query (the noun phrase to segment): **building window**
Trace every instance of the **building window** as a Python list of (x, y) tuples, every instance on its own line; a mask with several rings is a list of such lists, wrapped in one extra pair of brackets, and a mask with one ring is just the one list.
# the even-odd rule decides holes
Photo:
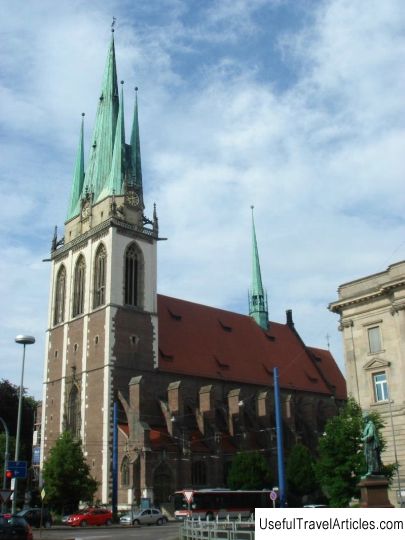
[(55, 298), (54, 307), (54, 325), (58, 324), (64, 321), (65, 299), (66, 273), (65, 267), (62, 265), (59, 270), (57, 275), (56, 282)]
[(74, 317), (83, 313), (84, 311), (84, 305), (85, 283), (85, 271), (86, 269), (84, 257), (80, 256), (76, 264), (74, 275), (73, 305), (73, 310), (72, 315)]
[(373, 379), (375, 396), (375, 400), (376, 402), (388, 400), (388, 385), (385, 371), (373, 375)]
[(70, 392), (68, 400), (67, 423), (67, 427), (70, 432), (76, 437), (80, 437), (80, 408), (79, 393), (78, 389), (76, 385), (74, 385)]
[(103, 305), (105, 302), (106, 271), (106, 258), (107, 254), (104, 245), (100, 245), (97, 251), (95, 260), (94, 277), (94, 288), (93, 309)]
[(369, 349), (370, 353), (376, 353), (381, 351), (382, 350), (381, 343), (381, 337), (380, 328), (379, 326), (375, 326), (368, 329), (368, 331)]
[(195, 486), (199, 486), (206, 485), (206, 466), (205, 462), (199, 460), (192, 463), (192, 485)]
[(140, 286), (141, 264), (141, 254), (138, 247), (134, 244), (131, 244), (126, 251), (125, 258), (125, 282), (124, 301), (126, 305), (133, 306), (140, 306)]
[(127, 456), (126, 455), (123, 459), (121, 467), (121, 486), (126, 487), (130, 485), (130, 467), (129, 460)]

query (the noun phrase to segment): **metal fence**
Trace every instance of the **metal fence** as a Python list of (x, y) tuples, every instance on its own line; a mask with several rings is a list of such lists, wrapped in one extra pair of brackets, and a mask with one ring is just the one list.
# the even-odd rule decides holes
[(180, 530), (180, 540), (203, 540), (254, 540), (255, 536), (255, 524), (253, 520), (245, 521), (240, 520), (236, 521), (231, 521), (228, 519), (224, 521), (220, 520), (212, 521), (186, 519), (184, 522)]

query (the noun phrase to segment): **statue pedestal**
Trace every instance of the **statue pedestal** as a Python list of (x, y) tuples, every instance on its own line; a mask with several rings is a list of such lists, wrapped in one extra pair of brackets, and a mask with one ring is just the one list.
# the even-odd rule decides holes
[(360, 506), (364, 508), (393, 508), (394, 506), (390, 502), (388, 498), (388, 487), (389, 483), (385, 476), (379, 475), (374, 475), (363, 479), (359, 482), (358, 486), (361, 490)]

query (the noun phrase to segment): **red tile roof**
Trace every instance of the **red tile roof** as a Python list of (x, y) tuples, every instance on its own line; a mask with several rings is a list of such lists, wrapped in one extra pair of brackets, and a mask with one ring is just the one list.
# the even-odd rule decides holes
[(190, 448), (193, 453), (205, 453), (209, 451), (209, 449), (207, 445), (206, 445), (204, 441), (204, 437), (199, 431), (195, 431), (191, 433), (190, 440)]
[(322, 362), (317, 362), (305, 346), (293, 328), (285, 324), (270, 322), (269, 330), (265, 332), (248, 316), (161, 295), (158, 295), (159, 341), (159, 369), (165, 372), (267, 386), (273, 384), (273, 367), (279, 367), (280, 387), (314, 392), (331, 394), (331, 390), (328, 386), (327, 382), (334, 386), (342, 399), (345, 395), (343, 384), (344, 380), (333, 358), (328, 351), (323, 351)]
[(236, 453), (237, 449), (236, 445), (232, 442), (230, 435), (226, 433), (221, 433), (220, 446), (222, 451), (225, 453), (231, 454)]
[(347, 393), (346, 382), (344, 377), (331, 354), (328, 350), (311, 347), (308, 348), (314, 355), (316, 360), (319, 364), (319, 368), (329, 384), (335, 387), (335, 396), (339, 399), (347, 399)]
[[(165, 427), (157, 427), (155, 426), (150, 429), (149, 436), (152, 449), (156, 450), (162, 448), (174, 449), (177, 450), (177, 446), (183, 444), (179, 437), (170, 435)], [(190, 444), (190, 449), (195, 453), (207, 453), (209, 450), (204, 441), (202, 434), (198, 431), (194, 431), (187, 440)]]

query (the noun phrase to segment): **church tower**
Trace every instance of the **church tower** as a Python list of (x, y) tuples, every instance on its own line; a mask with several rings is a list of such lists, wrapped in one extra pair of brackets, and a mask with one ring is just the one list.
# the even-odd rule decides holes
[(133, 120), (129, 145), (125, 135), (123, 82), (119, 93), (115, 55), (114, 34), (112, 34), (108, 52), (87, 167), (84, 162), (84, 114), (82, 120), (77, 156), (63, 239), (55, 237), (52, 244), (50, 298), (44, 378), (42, 461), (46, 457), (61, 432), (66, 428), (82, 439), (84, 453), (91, 469), (91, 473), (100, 483), (98, 498), (107, 503), (111, 497), (112, 416), (113, 402), (119, 389), (127, 388), (132, 375), (154, 371), (158, 361), (157, 334), (157, 257), (158, 223), (155, 208), (152, 220), (145, 217), (138, 118), (138, 97), (136, 88)]

